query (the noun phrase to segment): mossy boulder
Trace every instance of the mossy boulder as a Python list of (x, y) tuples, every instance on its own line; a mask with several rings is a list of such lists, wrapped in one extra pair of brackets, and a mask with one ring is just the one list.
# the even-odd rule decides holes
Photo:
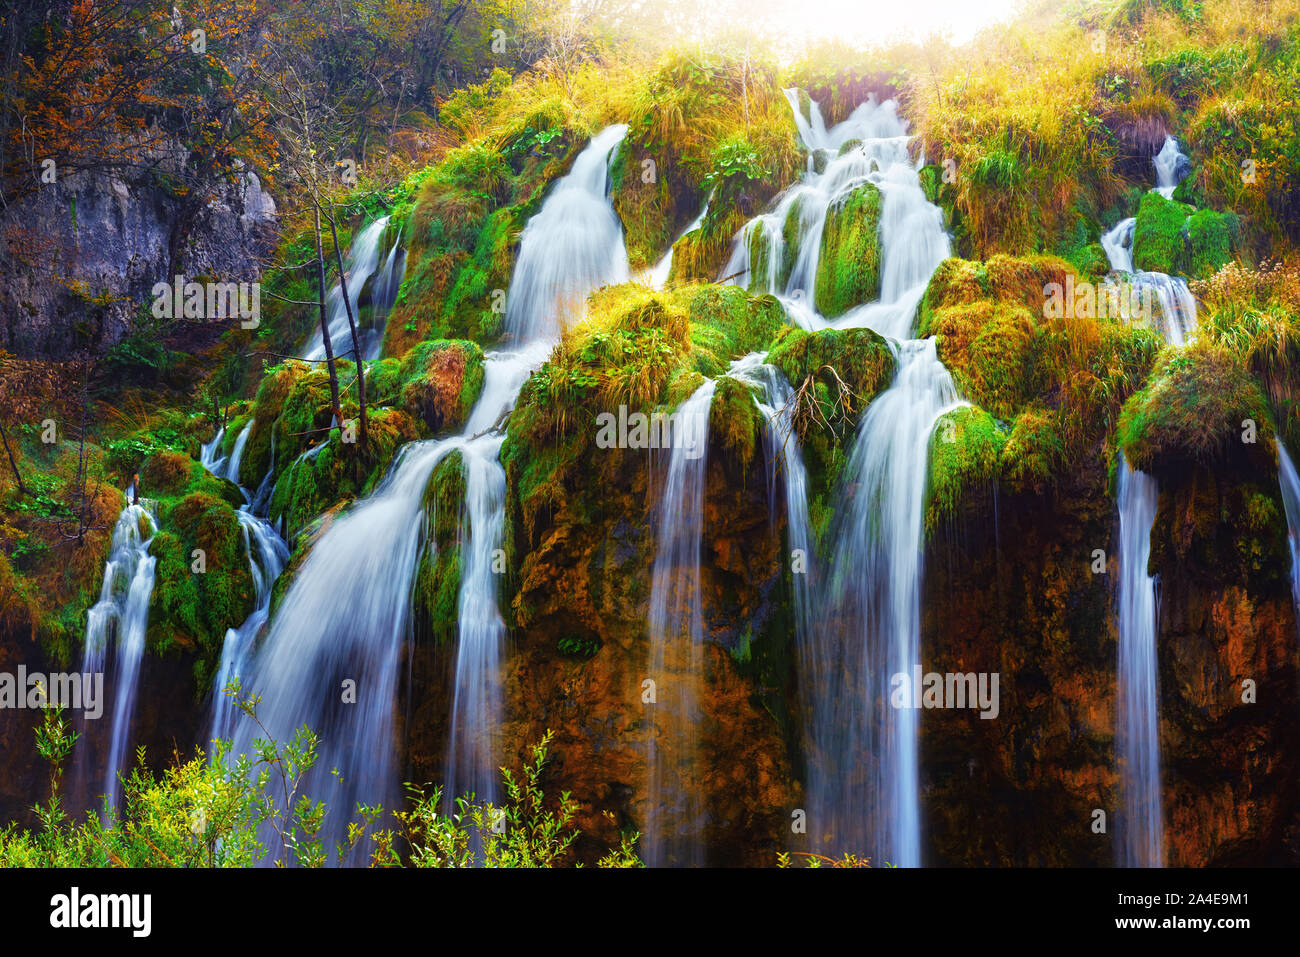
[(150, 554), (156, 558), (155, 585), (151, 600), (147, 636), (148, 645), (156, 654), (183, 650), (197, 655), (208, 670), (219, 654), (226, 630), (237, 626), (252, 612), (255, 602), (255, 591), (248, 562), (242, 527), (232, 505), (214, 495), (198, 491), (160, 508), (159, 528), (150, 546)]
[(1157, 193), (1151, 192), (1144, 195), (1138, 208), (1133, 240), (1133, 263), (1135, 269), (1169, 274), (1186, 271), (1187, 255), (1184, 226), (1191, 209), (1180, 203), (1166, 199)]
[(320, 516), (369, 493), (379, 483), (401, 445), (420, 438), (420, 430), (410, 415), (399, 408), (372, 409), (368, 423), (368, 441), (364, 450), (355, 442), (344, 442), (342, 434), (336, 430), (326, 439), (297, 457), (280, 470), (272, 492), (268, 510), (273, 519), (282, 520), (286, 540), (291, 542), (314, 523)]
[(484, 378), (484, 363), (482, 349), (468, 340), (437, 340), (418, 344), (402, 359), (400, 397), (401, 407), (423, 422), (432, 434), (437, 435), (457, 430), (465, 423), (482, 389)]
[(950, 306), (933, 314), (924, 331), (937, 337), (940, 355), (952, 373), (962, 393), (997, 416), (1010, 417), (1014, 410), (1025, 405), (1035, 388), (1035, 339), (1038, 334), (1035, 316), (1023, 305), (982, 298), (968, 304)]
[(454, 451), (441, 461), (431, 474), (423, 499), (425, 522), (425, 543), (414, 581), (412, 602), (413, 624), (417, 641), (453, 642), (456, 634), (459, 608), (461, 515), (466, 491), (466, 474), (461, 452)]
[(1175, 473), (1192, 465), (1242, 467), (1249, 461), (1271, 463), (1273, 470), (1274, 424), (1269, 405), (1258, 384), (1238, 358), (1221, 346), (1199, 342), (1184, 350), (1166, 349), (1146, 386), (1127, 400), (1120, 418), (1117, 439), (1132, 467), (1158, 475)]
[(925, 521), (927, 529), (933, 529), (938, 522), (955, 516), (964, 497), (970, 489), (982, 487), (990, 491), (995, 488), (999, 478), (1001, 453), (1007, 444), (1010, 430), (987, 412), (977, 407), (967, 406), (948, 412), (935, 423), (929, 442)]
[(739, 380), (723, 376), (717, 383), (709, 415), (709, 444), (721, 452), (726, 460), (739, 466), (737, 473), (742, 475), (753, 460), (756, 448), (761, 445), (764, 420), (756, 404), (750, 387)]
[(818, 311), (829, 318), (837, 317), (857, 305), (872, 301), (879, 297), (881, 274), (881, 248), (879, 233), (882, 194), (874, 184), (864, 183), (836, 201), (827, 211), (821, 242), (815, 288), (815, 300)]

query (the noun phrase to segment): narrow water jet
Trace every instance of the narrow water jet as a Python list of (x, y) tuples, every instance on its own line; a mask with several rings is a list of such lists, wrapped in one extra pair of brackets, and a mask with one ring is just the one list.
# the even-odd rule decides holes
[(1126, 867), (1159, 867), (1163, 865), (1163, 838), (1159, 732), (1157, 638), (1158, 609), (1157, 582), (1148, 574), (1151, 529), (1156, 515), (1158, 492), (1155, 479), (1128, 466), (1121, 453), (1117, 467), (1120, 535), (1118, 560), (1120, 575), (1117, 598), (1118, 651), (1116, 756), (1120, 772), (1122, 801), (1117, 823), (1117, 863)]
[[(99, 600), (88, 612), (82, 667), (83, 674), (104, 673), (106, 694), (111, 689), (112, 704), (107, 754), (99, 793), (104, 796), (110, 806), (116, 806), (120, 794), (119, 773), (127, 770), (131, 727), (137, 695), (140, 665), (144, 650), (150, 600), (155, 582), (156, 559), (148, 552), (158, 525), (150, 502), (143, 499), (133, 505), (134, 486), (126, 490), (126, 503), (114, 527)], [(82, 741), (74, 776), (88, 791), (95, 786), (90, 779), (91, 762), (85, 751), (88, 742)]]
[(705, 811), (700, 802), (699, 721), (698, 695), (704, 667), (704, 631), (701, 611), (700, 564), (707, 464), (708, 420), (717, 381), (708, 380), (680, 405), (675, 419), (668, 468), (655, 516), (656, 542), (648, 620), (649, 648), (649, 678), (655, 682), (655, 701), (650, 705), (647, 804), (642, 850), (647, 867), (703, 865), (702, 839)]

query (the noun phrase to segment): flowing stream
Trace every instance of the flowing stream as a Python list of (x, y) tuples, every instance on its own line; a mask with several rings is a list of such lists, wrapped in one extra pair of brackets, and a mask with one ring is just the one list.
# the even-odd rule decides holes
[(1288, 539), (1292, 564), (1292, 590), (1298, 625), (1300, 625), (1300, 480), (1295, 465), (1282, 441), (1278, 438), (1277, 447), (1279, 462), (1279, 480), (1288, 528)]
[[(1118, 560), (1120, 579), (1116, 596), (1118, 633), (1116, 755), (1120, 774), (1121, 808), (1117, 830), (1117, 863), (1130, 867), (1161, 867), (1163, 839), (1158, 698), (1159, 678), (1157, 648), (1158, 622), (1157, 582), (1149, 575), (1150, 537), (1158, 500), (1158, 484), (1154, 478), (1129, 467), (1121, 454), (1118, 464), (1118, 501), (1120, 536)], [(1196, 328), (1197, 306), (1184, 280), (1155, 272), (1133, 272), (1132, 245), (1136, 219), (1129, 217), (1100, 238), (1113, 271), (1129, 277), (1147, 304), (1153, 295), (1160, 308), (1160, 322), (1154, 326), (1166, 341), (1181, 347)], [(1155, 191), (1168, 199), (1187, 170), (1187, 160), (1170, 135), (1153, 161), (1158, 176)]]
[[(786, 92), (809, 159), (808, 172), (765, 213), (743, 227), (721, 278), (778, 296), (792, 322), (808, 329), (867, 327), (888, 338), (898, 360), (894, 383), (867, 408), (842, 478), (833, 537), (831, 571), (822, 590), (811, 576), (796, 576), (794, 585), (807, 762), (807, 804), (813, 846), (866, 855), (899, 866), (919, 866), (921, 858), (917, 713), (888, 706), (890, 677), (920, 664), (920, 601), (923, 567), (923, 513), (930, 435), (941, 415), (963, 404), (932, 340), (913, 340), (916, 311), (932, 273), (951, 252), (940, 209), (927, 201), (909, 151), (909, 135), (893, 101), (863, 103), (842, 123), (828, 129), (816, 101), (803, 113), (795, 90)], [(815, 292), (822, 239), (828, 212), (866, 182), (880, 190), (881, 289), (878, 300), (856, 306), (831, 321), (817, 312)], [(791, 455), (786, 438), (786, 486), (791, 548), (810, 548), (802, 464)], [(835, 624), (813, 629), (811, 609), (825, 603), (836, 610)], [(791, 217), (797, 217), (792, 250), (786, 251)], [(783, 262), (792, 263), (783, 282), (778, 268)], [(763, 250), (762, 263), (752, 260), (756, 249)]]
[[(462, 567), (455, 674), (444, 793), (451, 799), (471, 791), (479, 801), (495, 801), (500, 749), (496, 737), (502, 716), (501, 669), (506, 629), (498, 606), (498, 551), (504, 522), (505, 477), (498, 458), (504, 421), (527, 377), (544, 361), (566, 316), (558, 304), (583, 298), (598, 285), (627, 279), (621, 227), (608, 199), (608, 163), (626, 128), (612, 127), (602, 132), (578, 155), (569, 174), (557, 182), (523, 235), (507, 313), (507, 332), (516, 344), (512, 350), (487, 354), (484, 388), (461, 435), (404, 445), (376, 491), (330, 523), (299, 568), (272, 621), (268, 635), (246, 665), (246, 688), (262, 696), (258, 716), (275, 740), (283, 742), (304, 725), (319, 734), (319, 760), (309, 791), (330, 808), (323, 831), (327, 848), (344, 839), (348, 817), (359, 803), (396, 806), (399, 798), (393, 716), (401, 661), (408, 632), (413, 578), (424, 546), (423, 496), (434, 468), (454, 451), (461, 454), (468, 484), (461, 515)], [(247, 752), (259, 732), (244, 719), (236, 722), (234, 753)], [(368, 235), (363, 232), (352, 254), (357, 258)]]
[[(133, 505), (134, 487), (126, 489), (126, 504), (114, 527), (100, 597), (88, 614), (82, 669), (83, 674), (106, 673), (105, 689), (111, 689), (112, 706), (107, 757), (100, 794), (105, 796), (110, 806), (115, 806), (120, 795), (119, 773), (128, 771), (130, 732), (137, 696), (140, 667), (144, 649), (150, 601), (154, 585), (156, 561), (148, 552), (157, 524), (151, 503), (143, 499)], [(89, 761), (83, 748), (79, 754), (75, 775), (88, 790), (95, 786), (89, 779)]]
[(673, 423), (671, 453), (655, 521), (657, 539), (649, 609), (650, 677), (656, 682), (648, 763), (647, 814), (641, 851), (648, 867), (702, 865), (702, 839), (705, 809), (701, 805), (698, 728), (700, 719), (698, 693), (704, 665), (704, 627), (701, 612), (700, 568), (707, 467), (708, 419), (717, 381), (708, 380), (680, 405)]
[[(377, 358), (382, 345), (383, 327), (381, 320), (385, 318), (393, 303), (401, 280), (398, 264), (404, 265), (405, 257), (396, 241), (386, 256), (381, 253), (381, 245), (390, 217), (384, 216), (367, 225), (356, 235), (344, 260), (344, 269), (347, 280), (348, 300), (345, 304), (340, 284), (336, 283), (327, 295), (327, 322), (333, 354), (340, 362), (351, 357), (351, 330), (348, 323), (347, 304), (350, 303), (363, 359)], [(310, 362), (325, 359), (324, 339), (318, 327), (308, 342), (302, 357)], [(373, 278), (371, 296), (372, 322), (362, 329), (359, 304), (367, 283)]]

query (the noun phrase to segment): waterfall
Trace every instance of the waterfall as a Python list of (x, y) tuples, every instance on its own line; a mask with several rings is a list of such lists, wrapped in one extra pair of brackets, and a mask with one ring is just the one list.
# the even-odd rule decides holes
[[(216, 474), (227, 479), (239, 486), (239, 472), (245, 448), (254, 425), (254, 421), (251, 417), (237, 437), (233, 446), (228, 460), (223, 470), (219, 472), (211, 469)], [(246, 501), (250, 500), (248, 494), (240, 485), (241, 491), (244, 495)]]
[[(1128, 276), (1144, 305), (1154, 299), (1159, 308), (1160, 323), (1156, 329), (1166, 341), (1179, 346), (1183, 345), (1195, 329), (1197, 318), (1196, 303), (1184, 279), (1157, 272), (1134, 271), (1132, 249), (1136, 218), (1131, 217), (1121, 221), (1099, 239), (1113, 271)], [(1172, 137), (1166, 137), (1163, 147), (1153, 161), (1157, 171), (1157, 187), (1153, 190), (1168, 199), (1187, 171), (1187, 158), (1178, 150), (1177, 141)]]
[(1279, 462), (1279, 480), (1288, 528), (1288, 537), (1292, 566), (1292, 587), (1298, 622), (1300, 625), (1300, 482), (1295, 465), (1282, 442), (1278, 438), (1277, 447)]
[(700, 563), (707, 462), (708, 420), (716, 382), (709, 379), (681, 404), (673, 423), (672, 445), (667, 473), (656, 514), (656, 546), (649, 611), (650, 676), (656, 683), (648, 761), (647, 812), (642, 847), (647, 866), (689, 866), (701, 864), (704, 812), (700, 804), (701, 788), (698, 759), (698, 683), (703, 673), (704, 636), (701, 612)]
[[(803, 115), (796, 90), (786, 92), (809, 160), (808, 172), (777, 199), (773, 210), (750, 221), (740, 232), (721, 278), (777, 295), (792, 322), (806, 329), (867, 327), (890, 339), (898, 361), (894, 383), (867, 408), (841, 479), (828, 596), (815, 593), (807, 577), (795, 578), (796, 628), (808, 763), (806, 789), (812, 844), (834, 853), (870, 854), (881, 863), (918, 867), (920, 861), (918, 717), (913, 710), (889, 708), (889, 679), (919, 663), (920, 596), (923, 564), (923, 508), (930, 434), (939, 416), (963, 403), (931, 340), (912, 340), (917, 309), (932, 273), (951, 252), (940, 209), (927, 201), (908, 148), (909, 135), (893, 101), (868, 100), (841, 123), (828, 130), (815, 100)], [(878, 301), (858, 305), (832, 321), (817, 313), (814, 292), (827, 211), (868, 181), (880, 190), (881, 291)], [(809, 541), (801, 467), (786, 442), (787, 502), (792, 541)], [(798, 215), (790, 275), (781, 284), (777, 265), (787, 259), (785, 225)], [(829, 600), (835, 624), (813, 629), (810, 608)], [(757, 276), (750, 256), (758, 241), (766, 249), (767, 271)]]
[[(113, 694), (109, 746), (101, 792), (112, 806), (116, 805), (120, 792), (118, 775), (128, 769), (127, 761), (140, 667), (144, 649), (150, 600), (154, 584), (156, 561), (148, 552), (157, 524), (150, 503), (142, 499), (139, 504), (131, 504), (135, 493), (132, 486), (126, 490), (126, 504), (114, 527), (99, 600), (88, 612), (82, 672), (88, 674), (111, 671)], [(84, 749), (79, 753), (77, 777), (90, 786), (86, 755)], [(109, 644), (111, 639), (113, 646), (110, 668)]]
[[(950, 242), (943, 228), (941, 210), (927, 201), (908, 151), (909, 136), (892, 99), (877, 104), (874, 98), (856, 108), (848, 118), (827, 132), (818, 104), (810, 100), (811, 120), (801, 116), (796, 91), (786, 91), (811, 162), (815, 155), (825, 163), (820, 174), (812, 163), (802, 179), (779, 197), (774, 208), (743, 226), (720, 278), (778, 296), (793, 323), (808, 329), (866, 327), (895, 338), (909, 337), (917, 307), (933, 270), (950, 254)], [(880, 300), (856, 307), (831, 322), (817, 313), (814, 292), (827, 213), (865, 183), (873, 183), (881, 192), (880, 238), (882, 254)], [(791, 214), (799, 216), (793, 264), (784, 285), (779, 280), (779, 265), (787, 257), (784, 227)], [(765, 249), (766, 271), (757, 277), (750, 257), (757, 241)]]
[(214, 474), (222, 474), (225, 467), (225, 459), (220, 452), (225, 433), (224, 425), (218, 429), (212, 440), (200, 445), (200, 461), (204, 468)]
[[(327, 295), (327, 324), (334, 356), (340, 359), (352, 355), (351, 331), (348, 321), (347, 304), (350, 303), (353, 317), (358, 327), (357, 334), (362, 341), (356, 344), (363, 358), (367, 358), (369, 339), (374, 338), (372, 330), (361, 330), (358, 306), (362, 292), (367, 282), (379, 266), (380, 244), (390, 218), (385, 216), (369, 224), (355, 237), (344, 261), (344, 271), (347, 279), (348, 303), (344, 301), (340, 284), (336, 284)], [(324, 340), (318, 327), (302, 355), (308, 362), (325, 359)]]
[(1119, 643), (1117, 686), (1117, 717), (1116, 754), (1121, 776), (1122, 814), (1118, 821), (1119, 863), (1128, 867), (1159, 867), (1163, 864), (1158, 713), (1158, 674), (1156, 645), (1158, 614), (1157, 583), (1148, 573), (1151, 528), (1155, 519), (1158, 495), (1155, 479), (1128, 466), (1121, 454), (1118, 467), (1120, 539), (1118, 560), (1120, 572), (1117, 600)]
[(507, 295), (505, 329), (510, 337), (522, 343), (557, 337), (561, 327), (572, 324), (573, 313), (580, 311), (588, 293), (600, 286), (628, 281), (629, 273), (621, 223), (609, 200), (609, 162), (627, 132), (626, 125), (613, 125), (600, 132), (577, 157), (570, 172), (554, 185), (540, 211), (529, 220), (521, 235), (519, 253)]
[[(375, 492), (332, 522), (298, 569), (260, 647), (244, 664), (246, 693), (260, 694), (259, 717), (275, 740), (283, 742), (305, 724), (320, 736), (319, 761), (308, 791), (330, 809), (323, 830), (327, 848), (344, 839), (348, 817), (359, 802), (393, 807), (399, 799), (393, 721), (401, 659), (408, 631), (412, 585), (424, 542), (423, 496), (433, 470), (451, 452), (462, 453), (467, 488), (461, 516), (462, 573), (445, 792), (450, 800), (472, 789), (479, 801), (495, 800), (500, 751), (495, 737), (503, 712), (500, 671), (506, 630), (499, 610), (496, 552), (500, 547), (504, 522), (505, 477), (498, 455), (503, 439), (500, 429), (525, 380), (549, 355), (559, 315), (545, 310), (565, 296), (583, 297), (602, 283), (624, 280), (628, 273), (620, 226), (607, 197), (608, 159), (626, 128), (613, 126), (595, 137), (576, 159), (571, 173), (557, 184), (525, 231), (515, 275), (528, 268), (515, 308), (527, 307), (510, 327), (523, 342), (513, 351), (486, 354), (484, 388), (460, 436), (409, 443), (402, 448)], [(248, 752), (259, 731), (237, 720), (234, 753)], [(588, 245), (597, 238), (611, 246), (598, 258)]]
[(1176, 138), (1167, 134), (1161, 149), (1153, 160), (1157, 175), (1157, 185), (1154, 190), (1167, 199), (1172, 199), (1173, 193), (1178, 185), (1186, 176), (1189, 170), (1188, 157), (1181, 152)]
[[(1158, 500), (1158, 485), (1155, 478), (1130, 468), (1121, 453), (1118, 464), (1120, 542), (1117, 628), (1118, 632), (1116, 758), (1119, 769), (1122, 810), (1118, 830), (1118, 863), (1131, 867), (1163, 866), (1157, 648), (1158, 607), (1155, 580), (1149, 576), (1150, 537)], [(1136, 219), (1125, 219), (1100, 238), (1113, 271), (1129, 276), (1146, 303), (1151, 296), (1158, 302), (1161, 322), (1155, 328), (1166, 341), (1182, 347), (1197, 327), (1196, 302), (1183, 279), (1156, 272), (1133, 271), (1132, 248)], [(1153, 161), (1157, 176), (1156, 192), (1168, 199), (1187, 172), (1187, 159), (1169, 135)]]
[(238, 628), (228, 629), (225, 636), (218, 671), (212, 686), (213, 701), (208, 742), (218, 739), (233, 738), (237, 710), (232, 699), (222, 692), (232, 678), (242, 676), (257, 637), (268, 620), (273, 586), (289, 561), (289, 551), (285, 542), (265, 520), (256, 516), (246, 507), (236, 513), (242, 532), (255, 592), (255, 606), (253, 611)]
[(911, 675), (920, 663), (920, 602), (923, 567), (924, 500), (930, 435), (940, 416), (962, 404), (951, 377), (938, 358), (934, 339), (905, 341), (897, 347), (898, 370), (893, 384), (867, 407), (845, 474), (844, 502), (838, 513), (830, 587), (848, 632), (836, 666), (816, 680), (828, 683), (814, 698), (813, 724), (826, 737), (827, 757), (809, 772), (810, 822), (832, 837), (838, 851), (870, 852), (874, 861), (899, 866), (920, 866), (919, 756), (919, 716), (915, 708), (890, 706), (891, 680), (897, 674)]
[(383, 334), (387, 318), (396, 300), (403, 279), (407, 253), (401, 248), (399, 232), (372, 286), (371, 294), (372, 314), (372, 327), (364, 333), (363, 360), (373, 360), (379, 358), (383, 343)]
[(645, 281), (655, 289), (662, 290), (665, 286), (671, 273), (674, 247), (681, 238), (701, 227), (708, 212), (709, 204), (707, 200), (698, 216), (679, 234), (662, 258), (655, 264), (645, 277)]

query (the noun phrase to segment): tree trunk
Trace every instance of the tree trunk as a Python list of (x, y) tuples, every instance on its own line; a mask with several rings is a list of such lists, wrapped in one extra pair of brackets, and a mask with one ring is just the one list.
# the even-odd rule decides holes
[(344, 302), (353, 344), (353, 353), (356, 365), (359, 408), (360, 448), (365, 451), (367, 444), (367, 412), (365, 374), (356, 325), (348, 292), (346, 276), (337, 234), (335, 219), (332, 215), (327, 217), (330, 225), (340, 277), (340, 291)]
[(3, 441), (4, 448), (6, 453), (17, 484), (20, 497), (27, 495), (27, 490), (23, 481), (13, 453), (4, 430), (2, 421), (0, 424), (0, 441)]
[(321, 238), (320, 211), (319, 203), (313, 200), (314, 210), (314, 224), (318, 270), (318, 295), (320, 324), (331, 390), (332, 411), (339, 428), (343, 429), (343, 423), (337, 375), (329, 332), (326, 304), (325, 270)]

